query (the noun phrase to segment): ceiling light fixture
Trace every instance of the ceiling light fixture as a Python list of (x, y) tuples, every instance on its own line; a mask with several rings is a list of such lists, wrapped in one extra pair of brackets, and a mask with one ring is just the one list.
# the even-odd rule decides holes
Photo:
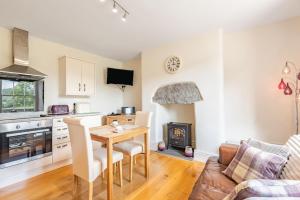
[(127, 14), (126, 12), (125, 12), (121, 19), (123, 22), (126, 22), (127, 18), (126, 20)]
[(115, 5), (117, 5), (115, 1), (114, 2), (112, 12), (117, 13), (118, 11), (117, 6)]
[[(123, 12), (124, 13), (121, 18), (121, 19), (123, 22), (127, 21), (127, 17), (129, 14), (129, 13), (120, 3), (115, 0), (111, 0), (113, 1), (113, 6), (112, 11), (113, 13), (117, 13), (119, 10), (122, 11), (121, 13)], [(98, 0), (101, 1), (106, 1), (104, 0)]]
[(107, 1), (105, 0), (99, 0), (99, 2), (103, 3)]

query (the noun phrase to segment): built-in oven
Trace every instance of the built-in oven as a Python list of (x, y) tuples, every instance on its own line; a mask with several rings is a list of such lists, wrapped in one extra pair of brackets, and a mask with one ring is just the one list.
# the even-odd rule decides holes
[(30, 121), (17, 123), (0, 124), (0, 168), (3, 168), (22, 163), (26, 162), (43, 157), (52, 155), (52, 120), (47, 120)]

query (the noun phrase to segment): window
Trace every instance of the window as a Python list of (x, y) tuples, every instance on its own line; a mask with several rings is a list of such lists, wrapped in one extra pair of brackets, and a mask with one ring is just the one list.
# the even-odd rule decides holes
[(1, 111), (4, 112), (20, 112), (31, 111), (35, 111), (36, 103), (36, 86), (35, 82), (25, 81), (24, 81), (23, 81), (1, 80)]

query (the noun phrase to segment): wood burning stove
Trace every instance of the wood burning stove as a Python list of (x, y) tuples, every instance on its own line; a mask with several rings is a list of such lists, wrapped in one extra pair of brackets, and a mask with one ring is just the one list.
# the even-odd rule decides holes
[(168, 149), (170, 147), (184, 148), (183, 149), (187, 146), (191, 146), (191, 138), (192, 140), (191, 128), (192, 124), (187, 123), (183, 123), (171, 122), (167, 124), (167, 128), (168, 138), (167, 145)]

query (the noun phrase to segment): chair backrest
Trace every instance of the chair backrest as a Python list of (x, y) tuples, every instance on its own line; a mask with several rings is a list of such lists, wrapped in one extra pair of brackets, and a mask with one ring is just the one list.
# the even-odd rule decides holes
[(64, 122), (68, 125), (71, 143), (72, 151), (73, 169), (73, 173), (78, 176), (87, 181), (93, 181), (95, 177), (93, 173), (93, 150), (91, 138), (88, 125), (89, 123), (89, 119), (87, 118), (64, 118)]
[[(151, 122), (152, 116), (152, 112), (137, 111), (136, 114), (135, 121), (135, 125), (144, 126), (148, 127), (149, 129), (149, 134), (150, 132)], [(142, 144), (143, 144), (144, 138), (144, 136), (138, 136), (133, 139), (133, 140)]]
[(84, 119), (84, 125), (90, 127), (88, 128), (100, 126), (102, 125), (102, 120), (103, 116), (101, 115), (91, 115), (92, 116), (75, 117), (78, 119)]
[(151, 127), (151, 124), (152, 112), (148, 112), (138, 111), (136, 113), (135, 121), (135, 125), (145, 126), (149, 128)]
[[(101, 115), (94, 115), (90, 116), (78, 117), (78, 119), (84, 119), (85, 121), (85, 125), (89, 127), (89, 128), (94, 127), (101, 126), (102, 124), (102, 120), (103, 116)], [(102, 143), (97, 141), (92, 141), (93, 150), (95, 150), (102, 147)]]

